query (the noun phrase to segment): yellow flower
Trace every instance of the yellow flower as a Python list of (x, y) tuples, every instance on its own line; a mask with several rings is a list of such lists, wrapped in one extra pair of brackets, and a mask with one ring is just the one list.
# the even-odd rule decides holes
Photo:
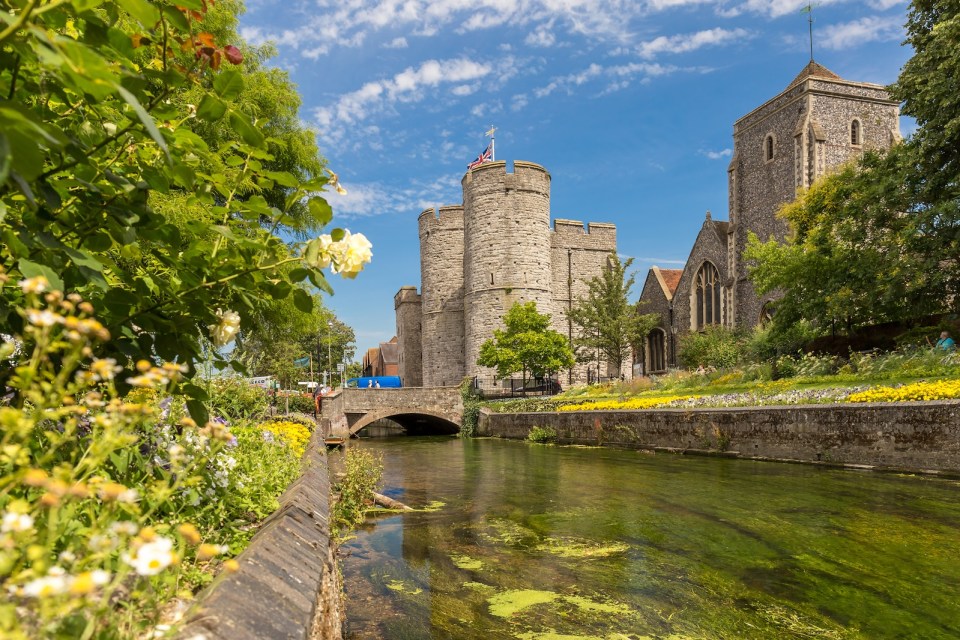
[(201, 539), (201, 535), (195, 526), (190, 523), (183, 523), (177, 529), (178, 533), (188, 542), (195, 545), (199, 543)]
[(200, 545), (197, 550), (197, 560), (207, 560), (224, 553), (228, 551), (228, 547), (224, 545), (215, 545), (206, 543)]

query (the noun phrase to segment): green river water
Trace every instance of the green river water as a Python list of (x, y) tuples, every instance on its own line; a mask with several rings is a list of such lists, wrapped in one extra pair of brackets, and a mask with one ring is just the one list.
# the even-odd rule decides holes
[(805, 466), (591, 448), (546, 446), (513, 441), (407, 437), (353, 442), (383, 454), (385, 493), (423, 511), (375, 517), (341, 548), (348, 617), (348, 638), (420, 639), (425, 638), (555, 640), (595, 639), (960, 638), (960, 482), (824, 469)]

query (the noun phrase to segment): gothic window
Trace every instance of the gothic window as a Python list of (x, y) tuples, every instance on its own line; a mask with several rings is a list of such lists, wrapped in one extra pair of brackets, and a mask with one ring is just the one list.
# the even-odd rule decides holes
[(707, 326), (721, 323), (721, 285), (719, 273), (716, 267), (711, 262), (705, 262), (698, 271), (694, 280), (694, 290), (693, 294), (695, 329), (701, 329)]
[(648, 372), (654, 373), (661, 372), (666, 370), (665, 346), (666, 345), (665, 332), (659, 328), (655, 328), (647, 335), (647, 354)]
[(764, 144), (764, 160), (768, 162), (773, 160), (775, 155), (775, 140), (773, 134), (768, 134), (765, 139)]
[(856, 146), (862, 145), (862, 128), (861, 123), (858, 119), (854, 119), (851, 123), (850, 128), (850, 141), (851, 145)]

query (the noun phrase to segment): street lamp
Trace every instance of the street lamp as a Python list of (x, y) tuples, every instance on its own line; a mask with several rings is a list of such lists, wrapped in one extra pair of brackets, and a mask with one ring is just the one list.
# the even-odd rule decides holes
[(330, 386), (333, 387), (332, 366), (331, 347), (332, 341), (333, 325), (333, 321), (329, 319), (328, 324), (328, 355), (327, 370), (329, 373), (329, 378)]

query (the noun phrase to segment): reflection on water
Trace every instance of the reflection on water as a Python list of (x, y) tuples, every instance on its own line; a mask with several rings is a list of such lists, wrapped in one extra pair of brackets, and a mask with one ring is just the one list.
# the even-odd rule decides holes
[(523, 640), (741, 638), (960, 638), (960, 483), (933, 479), (826, 470), (803, 466), (598, 449), (544, 446), (512, 441), (435, 438), (400, 438), (360, 443), (384, 453), (386, 493), (415, 507), (444, 503), (434, 510), (375, 518), (342, 548), (350, 639), (519, 638)]

